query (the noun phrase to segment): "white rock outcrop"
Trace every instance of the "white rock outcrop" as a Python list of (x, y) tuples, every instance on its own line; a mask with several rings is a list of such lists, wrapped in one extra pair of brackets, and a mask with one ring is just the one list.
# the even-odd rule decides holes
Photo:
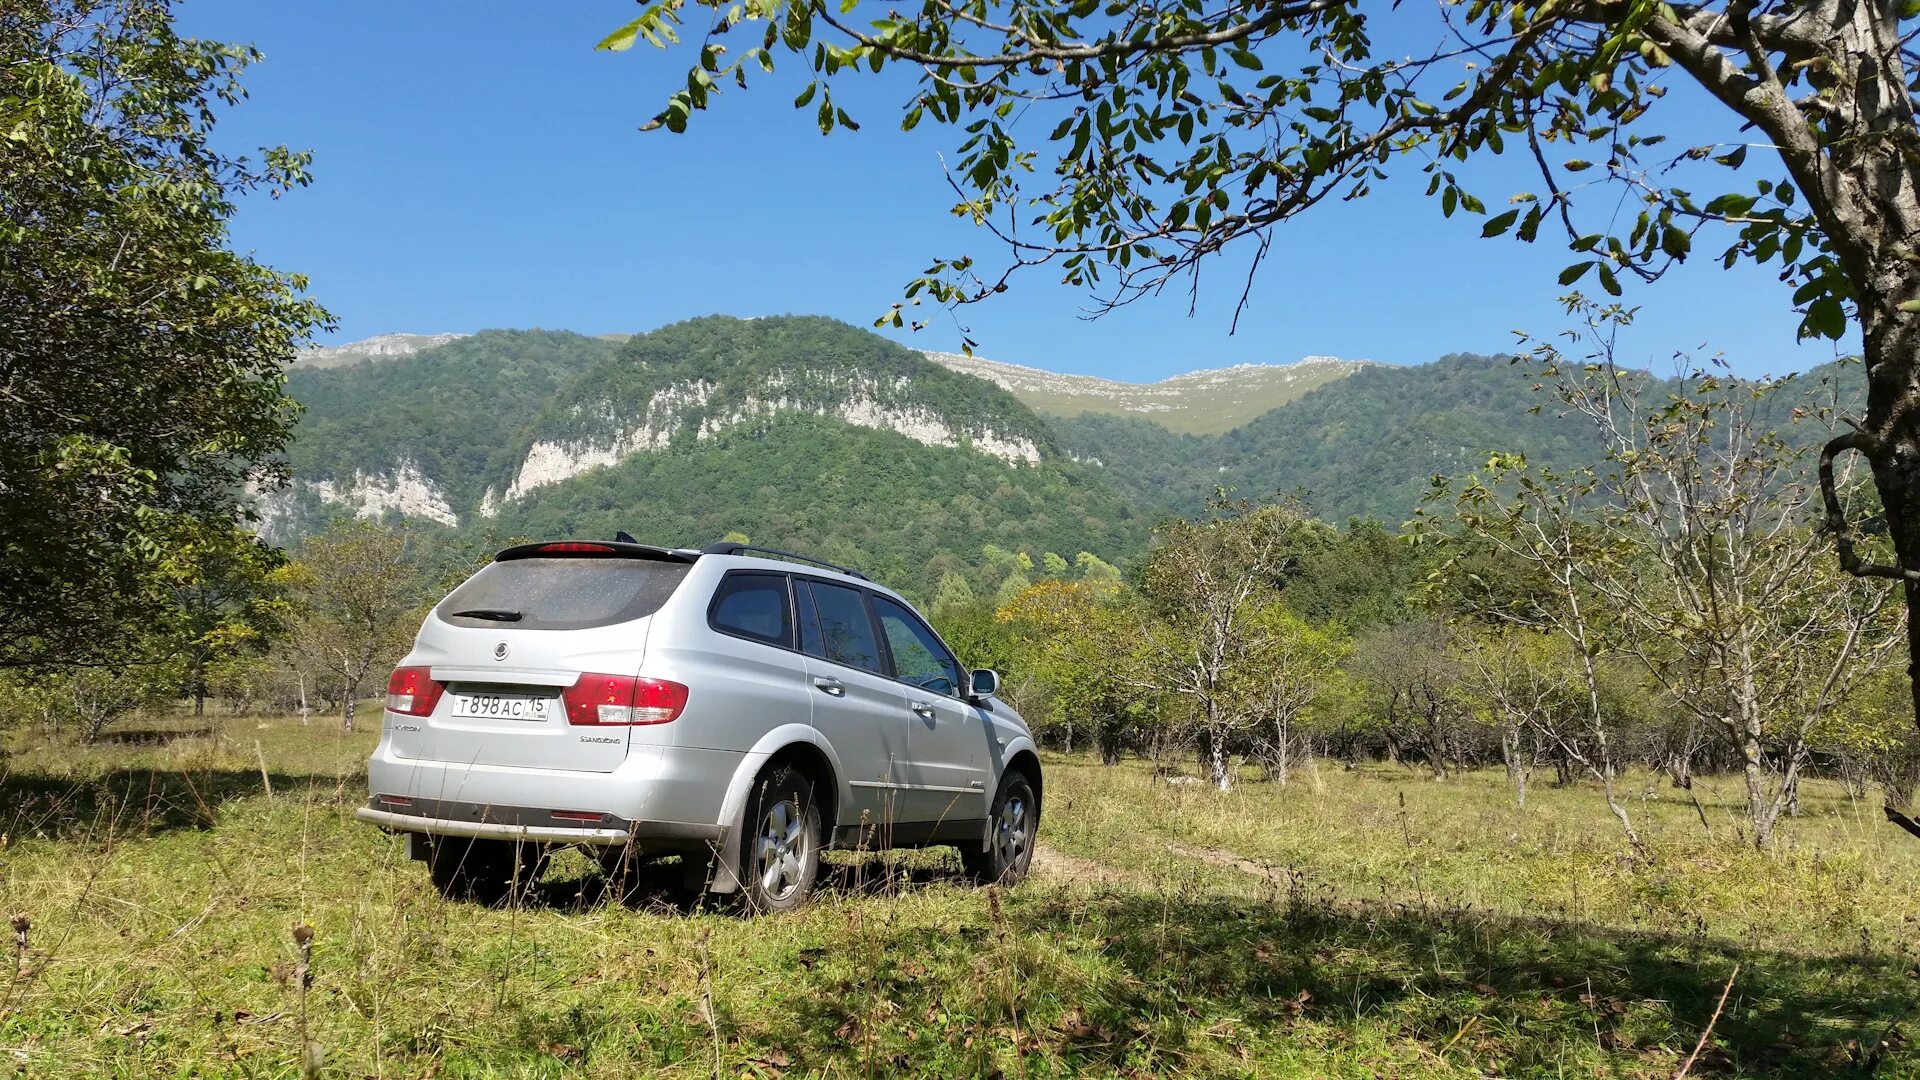
[(299, 351), (297, 362), (301, 368), (331, 368), (398, 358), (470, 336), (460, 333), (416, 334), (390, 333), (339, 345), (310, 347)]
[(346, 507), (359, 519), (377, 519), (389, 512), (397, 512), (405, 516), (425, 518), (449, 526), (459, 525), (459, 518), (436, 483), (411, 462), (402, 462), (392, 472), (366, 473), (356, 470), (350, 481), (320, 480), (305, 483), (324, 503)]
[[(898, 433), (926, 445), (952, 447), (968, 446), (1011, 463), (1034, 464), (1040, 461), (1040, 447), (1031, 439), (988, 431), (970, 432), (953, 425), (928, 408), (885, 404), (880, 398), (881, 386), (869, 379), (853, 379), (838, 387), (842, 396), (828, 404), (806, 402), (785, 393), (792, 383), (777, 373), (758, 384), (758, 392), (727, 411), (707, 414), (691, 434), (697, 440), (707, 440), (738, 426), (784, 413), (799, 413), (835, 419), (856, 426)], [(537, 488), (566, 480), (589, 470), (617, 463), (632, 454), (667, 449), (690, 409), (708, 404), (715, 387), (707, 382), (675, 383), (653, 394), (635, 424), (613, 439), (541, 440), (531, 445), (504, 496), (508, 500), (520, 498)], [(602, 415), (609, 428), (617, 430), (621, 425), (617, 417)]]

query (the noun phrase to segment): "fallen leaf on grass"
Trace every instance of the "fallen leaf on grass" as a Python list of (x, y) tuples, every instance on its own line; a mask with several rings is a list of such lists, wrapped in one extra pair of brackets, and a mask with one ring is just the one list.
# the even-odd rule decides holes
[(153, 1025), (149, 1020), (143, 1019), (130, 1024), (115, 1026), (109, 1021), (103, 1021), (100, 1030), (103, 1034), (109, 1032), (116, 1036), (144, 1040), (153, 1030)]
[(1097, 1027), (1085, 1021), (1078, 1013), (1074, 1012), (1066, 1015), (1061, 1021), (1060, 1030), (1070, 1038), (1079, 1039), (1085, 1039), (1095, 1036), (1100, 1031)]

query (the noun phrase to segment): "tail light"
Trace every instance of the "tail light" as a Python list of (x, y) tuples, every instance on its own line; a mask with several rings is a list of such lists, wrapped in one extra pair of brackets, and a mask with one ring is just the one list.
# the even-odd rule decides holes
[(386, 707), (388, 711), (405, 715), (427, 716), (432, 713), (445, 689), (444, 684), (433, 680), (428, 667), (401, 667), (394, 670), (389, 681)]
[(688, 698), (688, 687), (671, 681), (635, 677), (588, 673), (580, 676), (575, 684), (562, 692), (569, 723), (576, 725), (647, 725), (673, 721), (682, 713)]

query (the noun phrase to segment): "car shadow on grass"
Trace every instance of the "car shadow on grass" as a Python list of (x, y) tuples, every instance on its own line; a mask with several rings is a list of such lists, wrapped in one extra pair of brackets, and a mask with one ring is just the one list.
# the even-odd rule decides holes
[[(702, 912), (742, 913), (730, 897), (712, 895), (688, 883), (686, 868), (680, 856), (623, 866), (616, 871), (547, 875), (521, 899), (526, 906), (564, 911), (584, 911), (607, 903), (665, 914), (692, 914)], [(911, 891), (945, 885), (970, 885), (973, 881), (956, 866), (930, 865), (901, 865), (888, 859), (854, 857), (843, 860), (823, 861), (815, 892), (816, 901), (831, 896), (864, 897), (897, 896)]]
[[(1810, 955), (1746, 948), (1696, 936), (1629, 931), (1584, 923), (1345, 901), (1257, 903), (1203, 895), (1026, 893), (1016, 889), (1000, 898), (1001, 911), (953, 928), (878, 924), (852, 964), (793, 964), (792, 1025), (769, 1036), (805, 1069), (841, 1062), (852, 1034), (894, 1071), (915, 1071), (981, 1039), (1018, 1040), (1036, 1060), (1078, 1072), (1151, 1073), (1175, 1063), (1261, 1075), (1264, 1062), (1289, 1061), (1291, 1074), (1342, 1064), (1340, 1071), (1554, 1075), (1563, 1071), (1672, 1076), (1711, 1021), (1713, 1034), (1690, 1071), (1695, 1075), (1855, 1075), (1914, 1072), (1920, 1058), (1906, 1042), (1920, 999), (1910, 959), (1869, 955)], [(1736, 962), (1740, 970), (1723, 1012), (1712, 1019)]]
[(269, 771), (264, 779), (260, 770), (125, 768), (83, 777), (59, 777), (36, 773), (0, 774), (0, 834), (72, 841), (98, 841), (214, 827), (221, 806), (236, 799), (261, 795), (269, 782), (275, 796), (333, 801), (340, 788), (340, 777), (330, 774), (292, 774)]

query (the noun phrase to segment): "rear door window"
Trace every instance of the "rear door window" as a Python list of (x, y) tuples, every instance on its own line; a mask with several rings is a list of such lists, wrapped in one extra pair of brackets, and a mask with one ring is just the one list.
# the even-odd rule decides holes
[(957, 661), (928, 627), (908, 610), (888, 598), (876, 596), (873, 601), (892, 658), (895, 679), (941, 695), (958, 698), (960, 692), (960, 670)]
[(689, 563), (651, 559), (539, 557), (491, 562), (437, 605), (435, 612), (439, 620), (458, 626), (545, 630), (583, 629), (630, 621), (656, 613), (672, 596), (693, 566)]
[(790, 649), (793, 643), (792, 624), (789, 608), (787, 575), (774, 573), (734, 572), (726, 575), (716, 593), (709, 612), (709, 624), (718, 632)]
[(879, 644), (865, 594), (857, 590), (818, 581), (796, 581), (796, 586), (810, 591), (814, 618), (803, 634), (803, 651), (836, 663), (875, 673), (884, 673)]

